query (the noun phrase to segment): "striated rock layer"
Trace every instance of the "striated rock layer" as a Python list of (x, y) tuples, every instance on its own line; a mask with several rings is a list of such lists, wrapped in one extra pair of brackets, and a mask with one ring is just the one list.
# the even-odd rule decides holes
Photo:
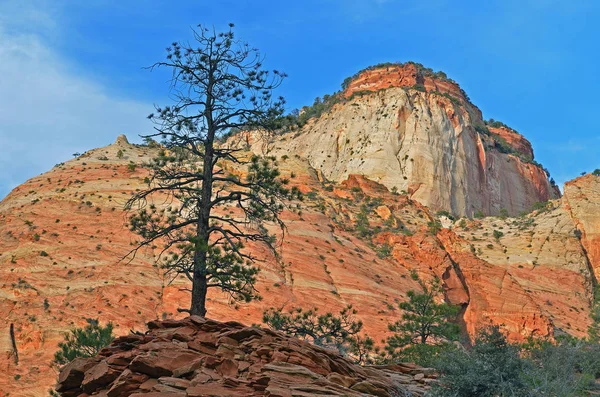
[(398, 365), (374, 367), (360, 367), (351, 363), (333, 351), (324, 349), (271, 330), (245, 326), (233, 321), (224, 323), (193, 316), (179, 321), (153, 321), (148, 324), (150, 329), (145, 335), (131, 334), (119, 338), (93, 358), (77, 359), (62, 369), (56, 390), (66, 397), (96, 394), (112, 397), (170, 396), (174, 397), (217, 396), (277, 396), (282, 397), (323, 395), (356, 397), (361, 396), (397, 397), (404, 396), (422, 396), (436, 377), (431, 370), (409, 365)]
[[(486, 129), (480, 111), (472, 104), (456, 83), (424, 74), (418, 67), (411, 63), (400, 66), (389, 66), (365, 71), (349, 82), (343, 94), (346, 99), (316, 119), (312, 119), (296, 133), (290, 133), (275, 140), (273, 154), (296, 153), (307, 158), (311, 166), (322, 172), (326, 179), (340, 183), (351, 174), (361, 174), (388, 187), (407, 192), (414, 199), (434, 210), (448, 210), (455, 215), (472, 215), (479, 211), (489, 215), (497, 215), (504, 208), (512, 216), (531, 209), (534, 203), (560, 197), (560, 192), (550, 184), (545, 172), (538, 164), (527, 162), (533, 160), (533, 152), (528, 141), (514, 131), (504, 128)], [(504, 153), (498, 149), (498, 136), (508, 143), (511, 153)], [(255, 143), (255, 150), (262, 149), (261, 143)]]
[[(336, 312), (352, 303), (370, 336), (379, 341), (389, 335), (387, 325), (403, 315), (397, 304), (406, 300), (408, 291), (420, 288), (409, 276), (414, 270), (426, 281), (435, 276), (442, 278), (445, 294), (437, 298), (462, 306), (458, 320), (466, 343), (482, 325), (500, 324), (511, 340), (524, 340), (531, 336), (551, 338), (562, 333), (583, 337), (589, 325), (594, 284), (600, 268), (599, 229), (600, 178), (589, 175), (566, 184), (564, 197), (524, 216), (454, 220), (436, 213), (438, 209), (449, 209), (456, 214), (499, 213), (503, 207), (513, 214), (556, 195), (540, 166), (522, 160), (533, 154), (527, 141), (511, 129), (493, 128), (481, 133), (481, 115), (455, 83), (425, 73), (415, 66), (413, 78), (409, 68), (398, 70), (385, 88), (381, 83), (388, 70), (369, 70), (347, 84), (348, 99), (297, 131), (279, 136), (272, 144), (282, 173), (305, 194), (305, 202), (292, 204), (282, 215), (288, 231), (276, 258), (260, 246), (248, 245), (263, 260), (257, 286), (264, 300), (240, 306), (218, 291), (210, 291), (207, 304), (210, 317), (220, 320), (238, 320), (246, 324), (261, 323), (262, 311), (270, 307), (318, 307), (321, 312)], [(182, 318), (176, 308), (189, 306), (188, 283), (185, 279), (170, 280), (154, 263), (158, 251), (150, 247), (127, 259), (136, 237), (128, 231), (124, 203), (136, 190), (146, 188), (144, 163), (157, 155), (157, 148), (129, 144), (122, 136), (114, 144), (88, 152), (22, 184), (0, 203), (0, 317), (0, 371), (0, 391), (9, 396), (46, 396), (58, 373), (51, 360), (65, 331), (86, 325), (86, 318), (99, 318), (101, 323), (113, 321), (117, 336), (144, 329), (148, 320)], [(250, 150), (269, 150), (269, 145), (248, 139)], [(499, 137), (512, 147), (509, 155), (498, 150)], [(234, 164), (222, 164), (229, 172), (243, 174)], [(234, 207), (222, 209), (230, 216), (239, 216)], [(104, 366), (103, 380), (116, 374)]]
[[(282, 215), (289, 229), (277, 259), (260, 247), (250, 246), (258, 256), (264, 257), (257, 287), (264, 300), (245, 305), (230, 304), (226, 296), (216, 291), (209, 292), (209, 315), (217, 319), (260, 323), (263, 310), (270, 307), (319, 307), (320, 311), (337, 311), (351, 303), (358, 311), (357, 318), (364, 322), (366, 332), (378, 342), (388, 335), (387, 324), (401, 318), (397, 304), (407, 299), (406, 293), (419, 287), (408, 275), (415, 270), (426, 280), (438, 275), (443, 281), (446, 301), (462, 306), (460, 321), (465, 338), (472, 337), (479, 326), (499, 323), (512, 340), (524, 340), (530, 336), (551, 337), (561, 332), (584, 337), (588, 324), (595, 270), (600, 267), (594, 248), (598, 222), (587, 213), (595, 208), (599, 178), (588, 175), (567, 185), (565, 198), (522, 218), (490, 218), (454, 221), (437, 216), (408, 195), (391, 193), (386, 187), (357, 174), (338, 184), (323, 183), (320, 175), (300, 155), (279, 159), (281, 172), (306, 194), (300, 212), (287, 210)], [(99, 318), (101, 322), (114, 321), (116, 335), (126, 335), (130, 329), (143, 330), (149, 320), (182, 316), (175, 309), (189, 305), (186, 280), (172, 282), (155, 266), (153, 249), (142, 250), (133, 261), (123, 260), (135, 238), (127, 229), (123, 203), (138, 189), (144, 188), (146, 171), (138, 164), (154, 156), (157, 149), (132, 145), (120, 140), (113, 145), (91, 151), (19, 186), (0, 205), (0, 315), (7, 320), (0, 325), (0, 369), (9, 376), (0, 377), (0, 390), (13, 396), (45, 396), (57, 373), (50, 363), (64, 332), (86, 324), (85, 318)], [(9, 334), (12, 323), (18, 360)], [(358, 214), (366, 216), (367, 224), (359, 227)], [(439, 230), (430, 226), (439, 220), (445, 227)], [(127, 165), (132, 161), (139, 165), (134, 169)]]

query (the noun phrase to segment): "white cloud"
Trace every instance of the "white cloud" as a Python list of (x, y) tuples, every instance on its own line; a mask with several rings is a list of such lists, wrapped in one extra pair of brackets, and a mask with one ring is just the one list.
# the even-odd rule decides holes
[[(61, 57), (42, 41), (44, 35), (33, 32), (17, 33), (12, 25), (10, 29), (4, 29), (0, 18), (0, 151), (0, 200), (10, 190), (27, 179), (49, 169), (55, 164), (70, 158), (71, 154), (111, 143), (120, 134), (125, 133), (131, 138), (148, 131), (151, 127), (145, 117), (152, 109), (151, 104), (125, 98), (112, 97), (106, 88), (88, 78), (78, 77)], [(45, 20), (43, 15), (34, 13), (29, 18)], [(44, 26), (51, 27), (52, 23), (48, 21)]]

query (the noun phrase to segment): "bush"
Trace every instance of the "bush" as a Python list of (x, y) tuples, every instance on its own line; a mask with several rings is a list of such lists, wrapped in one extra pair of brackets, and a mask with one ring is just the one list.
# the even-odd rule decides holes
[(55, 353), (54, 358), (54, 363), (60, 365), (65, 365), (79, 357), (90, 357), (96, 355), (100, 350), (109, 345), (114, 338), (112, 332), (114, 327), (110, 321), (105, 327), (100, 326), (98, 319), (86, 319), (88, 325), (83, 328), (77, 328), (64, 336), (64, 341), (58, 344), (60, 350)]
[(480, 219), (485, 217), (484, 213), (480, 210), (478, 210), (474, 213), (474, 217)]
[(600, 169), (596, 169), (591, 173), (595, 176), (600, 176)]
[(428, 226), (429, 230), (432, 235), (437, 235), (442, 228), (441, 222), (437, 220), (433, 221), (428, 222)]
[(449, 211), (445, 210), (439, 210), (436, 215), (439, 217), (444, 216), (453, 221), (455, 219)]
[(353, 318), (356, 312), (350, 305), (340, 311), (338, 315), (327, 313), (319, 316), (317, 308), (305, 311), (301, 308), (292, 308), (289, 313), (285, 313), (280, 309), (269, 309), (263, 313), (263, 322), (270, 328), (307, 341), (316, 345), (336, 349), (342, 354), (359, 363), (366, 363), (371, 361), (369, 357), (374, 347), (374, 341), (367, 336), (363, 337), (358, 336), (363, 326), (362, 322)]
[(445, 353), (433, 364), (440, 374), (440, 384), (435, 387), (432, 394), (436, 396), (469, 397), (474, 396), (485, 397), (508, 396), (524, 396), (527, 389), (524, 379), (525, 367), (526, 363), (519, 357), (519, 350), (516, 346), (509, 344), (497, 326), (482, 329), (477, 337), (472, 350), (468, 351), (461, 349)]
[(376, 248), (376, 252), (377, 256), (381, 259), (387, 258), (391, 255), (392, 251), (392, 247), (388, 244), (386, 243)]
[(555, 344), (545, 341), (534, 342), (527, 346), (526, 357), (531, 365), (525, 367), (524, 379), (528, 384), (531, 391), (529, 395), (538, 396), (572, 396), (587, 395), (586, 391), (593, 385), (596, 375), (600, 369), (600, 345), (592, 344), (577, 340), (567, 339)]
[(497, 241), (502, 237), (504, 236), (504, 233), (498, 230), (494, 230), (493, 232), (493, 236), (496, 240)]

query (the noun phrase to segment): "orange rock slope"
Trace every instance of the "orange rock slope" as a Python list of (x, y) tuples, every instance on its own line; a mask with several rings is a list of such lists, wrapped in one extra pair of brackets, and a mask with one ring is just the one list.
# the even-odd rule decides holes
[[(472, 335), (478, 327), (489, 323), (502, 324), (512, 339), (521, 340), (531, 335), (547, 337), (562, 332), (582, 336), (587, 330), (594, 274), (590, 268), (598, 268), (597, 256), (585, 256), (593, 247), (596, 219), (572, 216), (577, 208), (584, 214), (598, 188), (596, 177), (581, 178), (571, 184), (579, 187), (576, 195), (567, 187), (564, 201), (554, 201), (548, 209), (518, 218), (449, 221), (444, 215), (440, 218), (407, 195), (391, 193), (388, 189), (362, 176), (352, 175), (340, 185), (319, 181), (319, 174), (299, 155), (279, 159), (282, 174), (293, 176), (291, 181), (306, 193), (300, 211), (287, 211), (282, 215), (289, 228), (277, 259), (260, 247), (251, 247), (263, 258), (258, 286), (264, 300), (244, 305), (230, 304), (225, 295), (212, 290), (208, 302), (210, 318), (241, 321), (248, 324), (261, 322), (262, 311), (269, 307), (319, 307), (321, 311), (337, 311), (350, 303), (355, 306), (367, 332), (378, 341), (387, 335), (387, 325), (401, 316), (397, 303), (405, 300), (407, 291), (418, 287), (408, 274), (415, 270), (425, 279), (437, 276), (443, 279), (447, 300), (462, 307), (460, 322), (466, 335)], [(18, 186), (0, 205), (0, 313), (6, 320), (0, 327), (0, 366), (7, 377), (0, 377), (0, 389), (8, 395), (43, 396), (54, 383), (57, 373), (50, 363), (64, 332), (92, 318), (113, 322), (118, 336), (133, 330), (144, 330), (148, 320), (178, 317), (177, 308), (189, 305), (185, 280), (170, 282), (155, 265), (153, 250), (142, 251), (132, 260), (124, 260), (135, 238), (127, 229), (123, 204), (132, 193), (144, 187), (146, 173), (140, 164), (155, 155), (156, 149), (129, 144), (121, 138), (115, 144), (88, 152)], [(18, 360), (8, 330), (13, 324)], [(362, 213), (369, 222), (359, 225), (358, 215)], [(439, 220), (445, 228), (431, 227)], [(575, 227), (582, 231), (580, 241)]]

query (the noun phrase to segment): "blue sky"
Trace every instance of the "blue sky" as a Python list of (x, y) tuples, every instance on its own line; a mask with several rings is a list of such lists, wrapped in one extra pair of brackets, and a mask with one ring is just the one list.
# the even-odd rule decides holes
[(167, 75), (142, 69), (161, 58), (171, 41), (190, 38), (189, 27), (202, 23), (224, 28), (228, 22), (236, 23), (237, 35), (267, 54), (266, 67), (287, 71), (288, 78), (279, 90), (292, 108), (311, 103), (315, 97), (336, 91), (343, 79), (366, 66), (380, 62), (413, 60), (446, 73), (460, 84), (487, 118), (499, 119), (525, 135), (533, 144), (537, 160), (545, 165), (559, 184), (600, 166), (600, 130), (597, 119), (600, 102), (600, 58), (598, 54), (600, 2), (593, 0), (558, 1), (554, 0), (451, 1), (447, 0), (311, 0), (295, 2), (268, 0), (85, 0), (0, 0), (0, 199), (15, 186), (79, 152), (108, 144), (123, 132), (132, 139), (151, 128), (145, 118), (155, 104), (165, 103)]

